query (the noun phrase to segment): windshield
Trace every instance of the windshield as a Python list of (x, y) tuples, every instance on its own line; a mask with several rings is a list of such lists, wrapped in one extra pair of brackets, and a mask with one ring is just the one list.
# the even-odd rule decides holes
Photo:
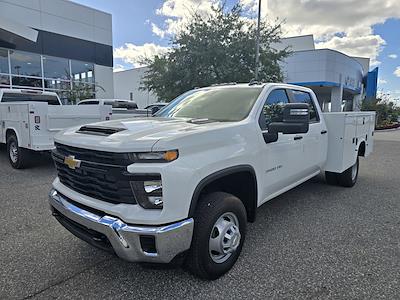
[(165, 107), (156, 114), (157, 117), (204, 119), (220, 121), (240, 121), (247, 117), (263, 88), (249, 87), (240, 88), (236, 87), (229, 88), (225, 87), (223, 88), (213, 88), (190, 91), (176, 98), (172, 103)]
[(55, 96), (50, 95), (32, 94), (26, 94), (8, 93), (4, 93), (1, 102), (46, 102), (50, 105), (60, 105), (60, 103), (57, 97)]

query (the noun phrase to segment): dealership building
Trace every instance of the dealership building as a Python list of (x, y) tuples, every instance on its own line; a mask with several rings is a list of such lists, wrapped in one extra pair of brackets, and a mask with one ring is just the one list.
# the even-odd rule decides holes
[[(136, 101), (140, 109), (157, 101), (167, 101), (171, 99), (159, 99), (151, 93), (140, 89), (140, 83), (147, 68), (139, 68), (113, 73), (112, 20), (111, 14), (94, 9), (66, 0), (0, 0), (0, 88), (24, 88), (58, 92), (61, 98), (66, 99), (72, 90), (86, 90), (91, 97), (129, 99)], [(278, 49), (289, 47), (292, 51), (291, 55), (282, 62), (282, 68), (286, 82), (309, 87), (314, 90), (324, 111), (358, 110), (362, 99), (376, 97), (378, 68), (370, 71), (370, 62), (368, 58), (351, 57), (332, 49), (317, 49), (312, 35), (284, 38), (281, 43), (273, 46)]]
[(114, 93), (113, 76), (112, 16), (107, 13), (64, 0), (0, 0), (0, 87), (7, 88), (25, 88), (58, 92), (61, 98), (66, 98), (70, 89), (83, 90), (95, 97), (104, 98), (112, 98)]

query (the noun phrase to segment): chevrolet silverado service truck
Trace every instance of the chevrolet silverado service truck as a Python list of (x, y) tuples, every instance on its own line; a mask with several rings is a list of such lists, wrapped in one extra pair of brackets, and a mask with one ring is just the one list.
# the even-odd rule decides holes
[(54, 149), (54, 143), (53, 138), (56, 133), (66, 128), (78, 125), (102, 121), (109, 120), (111, 115), (111, 107), (106, 106), (90, 107), (80, 107), (68, 105), (63, 106), (59, 98), (56, 93), (31, 90), (5, 89), (0, 89), (0, 143), (6, 143), (8, 156), (10, 162), (13, 167), (19, 169), (26, 167), (32, 160), (31, 152), (36, 151), (48, 151)]
[(141, 118), (106, 122), (67, 129), (55, 137), (56, 147), (52, 153), (58, 173), (49, 196), (52, 213), (59, 222), (76, 236), (97, 247), (114, 253), (125, 260), (133, 262), (168, 263), (179, 260), (193, 273), (205, 279), (216, 279), (232, 268), (240, 254), (246, 233), (246, 223), (255, 221), (257, 208), (267, 201), (289, 190), (324, 171), (329, 183), (351, 188), (356, 183), (359, 167), (359, 157), (368, 155), (372, 151), (375, 113), (371, 112), (322, 113), (314, 93), (310, 89), (293, 85), (269, 84), (244, 84), (206, 87), (187, 92), (159, 111), (154, 118)]

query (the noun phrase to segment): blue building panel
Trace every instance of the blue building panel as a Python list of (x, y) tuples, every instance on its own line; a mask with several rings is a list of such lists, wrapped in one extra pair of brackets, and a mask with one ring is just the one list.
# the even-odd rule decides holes
[(378, 67), (376, 67), (376, 68), (369, 72), (368, 72), (366, 80), (366, 100), (369, 101), (376, 99), (377, 92), (378, 76)]

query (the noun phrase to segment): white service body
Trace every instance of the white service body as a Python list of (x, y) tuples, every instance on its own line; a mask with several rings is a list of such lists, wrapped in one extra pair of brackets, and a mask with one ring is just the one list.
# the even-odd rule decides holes
[[(57, 105), (50, 105), (46, 102), (2, 102), (3, 91), (0, 89), (0, 143), (7, 143), (7, 134), (15, 134), (18, 140), (18, 146), (24, 148), (35, 151), (47, 151), (54, 148), (54, 135), (64, 129), (74, 126), (109, 120), (111, 115), (111, 107), (107, 106), (93, 106), (87, 107), (83, 106)], [(25, 91), (15, 90), (5, 90), (9, 93), (22, 93)], [(54, 93), (44, 93), (46, 94), (57, 95)]]

